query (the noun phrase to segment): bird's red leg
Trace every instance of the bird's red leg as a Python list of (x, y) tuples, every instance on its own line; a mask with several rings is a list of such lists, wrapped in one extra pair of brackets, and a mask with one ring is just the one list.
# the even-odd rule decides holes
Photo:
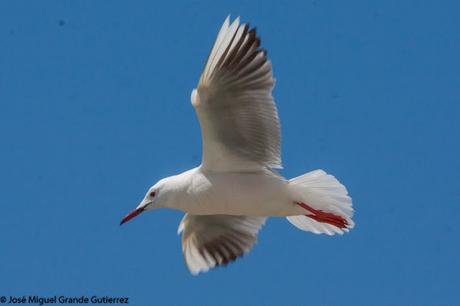
[(294, 202), (294, 203), (311, 213), (304, 216), (306, 216), (316, 221), (333, 225), (337, 227), (342, 229), (347, 227), (349, 225), (348, 221), (344, 218), (338, 215), (332, 213), (324, 212), (325, 211), (315, 209), (308, 205), (302, 202), (296, 202), (298, 201)]

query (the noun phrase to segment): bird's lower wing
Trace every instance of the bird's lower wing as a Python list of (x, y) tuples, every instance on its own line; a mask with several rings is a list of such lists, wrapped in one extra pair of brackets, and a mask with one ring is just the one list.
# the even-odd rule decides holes
[(220, 265), (225, 265), (235, 260), (250, 250), (257, 239), (257, 234), (261, 227), (265, 223), (266, 217), (233, 216), (229, 215), (194, 215), (186, 214), (179, 225), (178, 233), (182, 233), (182, 248), (185, 261), (188, 268), (192, 274), (197, 274), (203, 272)]
[(227, 17), (220, 31), (208, 59), (197, 88), (192, 93), (192, 103), (196, 110), (201, 127), (203, 144), (203, 167), (215, 171), (235, 171), (253, 168), (268, 167), (281, 168), (280, 148), (280, 129), (277, 111), (271, 92), (274, 85), (271, 63), (267, 58), (266, 51), (259, 48), (260, 40), (256, 35), (255, 29), (249, 30), (247, 24), (239, 24), (239, 17), (231, 25)]

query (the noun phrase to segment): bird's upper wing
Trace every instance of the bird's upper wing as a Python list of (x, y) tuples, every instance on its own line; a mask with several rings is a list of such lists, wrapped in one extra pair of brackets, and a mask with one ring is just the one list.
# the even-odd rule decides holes
[(227, 215), (194, 215), (186, 214), (179, 225), (178, 233), (182, 233), (182, 249), (186, 264), (192, 274), (196, 274), (203, 272), (220, 265), (225, 265), (235, 260), (246, 252), (250, 251), (251, 247), (256, 241), (258, 231), (267, 219), (263, 217), (235, 216)]
[(280, 129), (277, 111), (271, 92), (274, 86), (271, 63), (267, 58), (266, 51), (259, 48), (260, 40), (256, 35), (256, 29), (249, 30), (248, 24), (239, 24), (239, 17), (230, 25), (228, 16), (219, 33), (209, 56), (197, 88), (193, 90), (191, 99), (199, 119), (202, 133), (203, 149), (203, 168), (215, 171), (230, 171), (258, 169), (262, 167), (281, 168), (280, 145)]

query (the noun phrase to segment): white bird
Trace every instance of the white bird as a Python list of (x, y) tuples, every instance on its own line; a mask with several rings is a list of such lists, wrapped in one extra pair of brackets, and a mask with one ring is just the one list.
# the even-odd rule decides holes
[(272, 76), (272, 67), (265, 50), (260, 48), (260, 40), (254, 28), (250, 30), (248, 24), (240, 24), (239, 17), (231, 23), (228, 16), (218, 34), (196, 89), (192, 91), (191, 100), (198, 117), (202, 134), (202, 162), (200, 166), (180, 174), (162, 179), (150, 188), (139, 206), (123, 218), (120, 225), (145, 211), (160, 208), (172, 208), (186, 212), (179, 226), (178, 233), (182, 233), (182, 249), (186, 264), (193, 275), (233, 261), (252, 248), (259, 230), (269, 216), (285, 216), (288, 221), (301, 230), (332, 235), (348, 231), (354, 227), (352, 202), (347, 190), (335, 177), (319, 169), (288, 180), (276, 173), (272, 168), (281, 168), (280, 145), (280, 126), (276, 107), (271, 93), (275, 82)]

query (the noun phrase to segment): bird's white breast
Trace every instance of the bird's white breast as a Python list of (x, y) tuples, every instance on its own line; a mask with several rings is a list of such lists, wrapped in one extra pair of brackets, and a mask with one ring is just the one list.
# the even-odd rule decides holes
[(290, 200), (287, 193), (286, 182), (283, 178), (266, 171), (246, 173), (210, 173), (204, 172), (197, 168), (191, 175), (190, 183), (187, 189), (187, 194), (178, 208), (192, 214), (218, 214), (241, 215), (266, 216), (271, 215), (289, 215), (288, 209), (292, 205), (286, 205)]

